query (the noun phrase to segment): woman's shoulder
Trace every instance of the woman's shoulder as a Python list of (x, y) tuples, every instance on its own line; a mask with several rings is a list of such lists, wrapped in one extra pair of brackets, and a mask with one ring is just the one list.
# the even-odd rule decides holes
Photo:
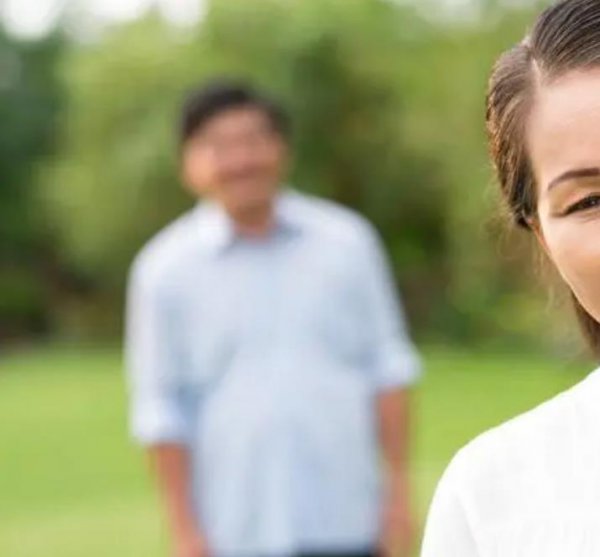
[(519, 500), (524, 492), (533, 498), (553, 488), (550, 484), (574, 477), (581, 472), (576, 466), (582, 462), (584, 471), (590, 468), (577, 453), (585, 450), (594, 435), (600, 443), (600, 375), (598, 369), (573, 387), (536, 407), (481, 434), (457, 452), (445, 474), (451, 477), (455, 489), (474, 507), (485, 507), (487, 501), (499, 506)]

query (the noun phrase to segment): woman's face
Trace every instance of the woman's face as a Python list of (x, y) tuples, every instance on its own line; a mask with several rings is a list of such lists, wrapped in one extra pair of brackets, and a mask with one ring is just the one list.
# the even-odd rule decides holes
[(573, 72), (551, 83), (539, 86), (528, 124), (527, 142), (538, 190), (538, 216), (535, 228), (548, 254), (583, 306), (596, 320), (600, 321), (600, 69)]

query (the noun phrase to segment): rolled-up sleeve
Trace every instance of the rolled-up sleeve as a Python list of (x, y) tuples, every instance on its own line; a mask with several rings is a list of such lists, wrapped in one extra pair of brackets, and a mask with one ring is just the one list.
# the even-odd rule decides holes
[(132, 435), (137, 442), (145, 446), (163, 443), (186, 443), (188, 436), (182, 389), (180, 363), (176, 346), (173, 320), (160, 275), (146, 265), (136, 262), (133, 266), (129, 278), (126, 315), (126, 362), (130, 401), (130, 427)]
[(364, 325), (370, 330), (370, 360), (375, 390), (386, 390), (414, 384), (421, 375), (421, 361), (409, 334), (399, 294), (386, 256), (381, 241), (374, 230), (369, 229), (366, 235), (366, 254), (364, 264), (361, 263), (364, 277), (363, 286), (367, 301), (366, 308), (367, 321)]

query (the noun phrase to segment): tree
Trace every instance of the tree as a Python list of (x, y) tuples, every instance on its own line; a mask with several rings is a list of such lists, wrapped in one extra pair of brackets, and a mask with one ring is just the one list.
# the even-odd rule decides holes
[(47, 213), (56, 227), (64, 262), (91, 280), (96, 297), (115, 316), (129, 263), (146, 238), (192, 203), (179, 188), (175, 127), (181, 95), (190, 86), (214, 75), (233, 75), (246, 78), (282, 97), (294, 116), (295, 167), (292, 180), (300, 188), (338, 200), (365, 213), (380, 230), (390, 250), (412, 320), (423, 333), (463, 340), (500, 336), (532, 339), (536, 324), (532, 319), (546, 301), (533, 288), (520, 263), (531, 254), (523, 238), (510, 238), (511, 261), (498, 256), (499, 225), (489, 222), (497, 200), (490, 195), (491, 176), (485, 145), (483, 106), (487, 76), (496, 55), (521, 37), (530, 18), (529, 8), (511, 8), (496, 0), (483, 3), (480, 17), (464, 22), (427, 19), (413, 4), (380, 0), (213, 0), (202, 24), (186, 33), (170, 28), (155, 16), (112, 30), (97, 44), (72, 50), (64, 63), (64, 85), (68, 93), (68, 106), (58, 158), (40, 176)]
[(54, 70), (64, 45), (62, 38), (57, 34), (37, 42), (19, 42), (9, 37), (0, 29), (0, 140), (0, 255), (0, 339), (5, 334), (14, 334), (24, 329), (42, 327), (45, 315), (44, 298), (44, 283), (38, 272), (41, 243), (35, 217), (30, 210), (34, 191), (35, 164), (52, 151), (54, 136), (61, 104), (61, 89)]

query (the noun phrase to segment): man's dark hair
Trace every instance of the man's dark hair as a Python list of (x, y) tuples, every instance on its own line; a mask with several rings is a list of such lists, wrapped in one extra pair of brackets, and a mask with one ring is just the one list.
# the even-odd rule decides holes
[(183, 104), (181, 116), (179, 134), (180, 144), (182, 145), (211, 119), (221, 113), (232, 109), (245, 108), (255, 108), (264, 112), (274, 130), (284, 138), (288, 138), (290, 125), (288, 115), (282, 106), (269, 96), (260, 92), (251, 85), (241, 82), (226, 80), (216, 80), (197, 87), (188, 93)]

